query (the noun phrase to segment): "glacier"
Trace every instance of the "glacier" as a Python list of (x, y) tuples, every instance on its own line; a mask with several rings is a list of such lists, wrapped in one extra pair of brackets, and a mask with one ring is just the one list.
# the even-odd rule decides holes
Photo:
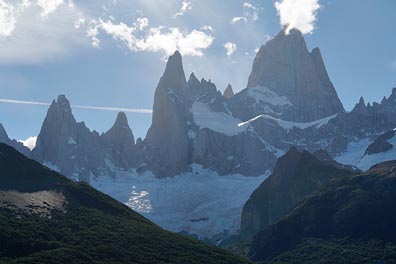
[(248, 177), (240, 175), (219, 176), (216, 172), (206, 169), (197, 164), (192, 164), (192, 173), (186, 173), (170, 178), (156, 178), (150, 171), (140, 175), (135, 171), (117, 171), (115, 177), (106, 176), (94, 177), (90, 178), (90, 184), (97, 189), (109, 195), (133, 209), (163, 228), (175, 232), (187, 232), (192, 235), (196, 235), (201, 239), (209, 239), (218, 234), (225, 232), (232, 234), (237, 232), (240, 228), (240, 220), (243, 206), (253, 191), (269, 176), (270, 172), (258, 177)]

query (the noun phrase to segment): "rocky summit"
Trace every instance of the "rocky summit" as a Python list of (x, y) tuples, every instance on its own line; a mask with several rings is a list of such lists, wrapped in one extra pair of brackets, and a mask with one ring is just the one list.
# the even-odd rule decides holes
[(121, 168), (125, 169), (132, 168), (134, 163), (134, 138), (132, 132), (129, 127), (125, 114), (120, 113), (114, 125), (109, 131), (102, 135), (95, 131), (91, 131), (86, 127), (84, 122), (77, 122), (73, 116), (69, 101), (64, 95), (60, 95), (56, 101), (54, 100), (49, 108), (37, 140), (36, 146), (33, 150), (33, 157), (38, 161), (74, 179), (88, 181), (91, 176), (97, 176), (105, 174), (113, 176), (115, 168)]
[(223, 96), (227, 99), (229, 99), (233, 97), (234, 96), (234, 92), (232, 87), (231, 84), (228, 84), (228, 85), (224, 91)]
[[(249, 78), (247, 91), (248, 93), (268, 95), (266, 105), (268, 108), (265, 113), (284, 120), (299, 122), (308, 122), (330, 116), (344, 110), (343, 106), (329, 77), (326, 70), (319, 48), (315, 48), (309, 53), (304, 38), (299, 30), (293, 29), (288, 33), (284, 30), (260, 48), (254, 61), (252, 71)], [(255, 115), (262, 114), (262, 106), (257, 111), (253, 111), (251, 116), (245, 116), (250, 119)], [(247, 115), (241, 113), (241, 117)], [(254, 99), (259, 99), (256, 95)]]
[[(76, 122), (66, 96), (60, 96), (52, 102), (41, 129), (33, 155), (36, 160), (57, 169), (66, 175), (80, 180), (103, 175), (115, 175), (117, 170), (136, 170), (140, 173), (150, 170), (157, 178), (171, 177), (192, 171), (192, 165), (197, 164), (221, 175), (241, 174), (247, 176), (260, 176), (272, 171), (278, 158), (287, 152), (292, 146), (312, 152), (324, 149), (331, 158), (343, 164), (348, 164), (364, 170), (373, 165), (379, 152), (373, 146), (375, 155), (364, 155), (367, 148), (379, 135), (396, 128), (396, 89), (379, 103), (365, 104), (363, 97), (349, 113), (345, 111), (329, 78), (319, 48), (309, 51), (302, 35), (298, 30), (291, 30), (287, 35), (283, 29), (279, 34), (262, 46), (255, 58), (247, 87), (236, 94), (230, 84), (222, 94), (210, 80), (200, 79), (192, 72), (187, 80), (183, 66), (183, 59), (178, 50), (170, 57), (154, 94), (152, 123), (145, 138), (136, 142), (125, 115), (120, 112), (112, 129), (101, 135), (88, 129), (83, 122)], [(381, 151), (391, 149), (386, 142), (376, 142)]]
[(0, 143), (3, 143), (8, 145), (14, 148), (20, 152), (21, 153), (28, 157), (31, 157), (31, 153), (30, 149), (25, 146), (20, 142), (17, 141), (13, 139), (10, 139), (5, 129), (1, 123), (0, 124)]

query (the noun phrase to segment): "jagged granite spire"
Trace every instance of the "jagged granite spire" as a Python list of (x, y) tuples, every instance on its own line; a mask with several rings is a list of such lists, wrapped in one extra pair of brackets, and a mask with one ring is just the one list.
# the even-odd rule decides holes
[(8, 135), (5, 129), (1, 123), (0, 124), (0, 142), (5, 143), (7, 143), (5, 142), (9, 140), (9, 139)]
[(72, 113), (70, 103), (64, 95), (59, 95), (56, 101), (54, 100), (50, 106), (38, 136), (36, 146), (33, 151), (33, 157), (38, 161), (47, 165), (54, 166), (62, 173), (69, 177), (73, 177), (77, 180), (89, 181), (89, 175), (98, 175), (100, 170), (106, 166), (101, 148), (100, 139), (98, 132), (92, 132), (87, 128), (83, 122), (77, 123)]
[(234, 92), (232, 88), (231, 84), (228, 84), (228, 85), (225, 90), (223, 94), (223, 96), (227, 99), (229, 99), (234, 96)]
[(5, 129), (1, 123), (0, 124), (0, 143), (3, 143), (8, 145), (14, 148), (24, 155), (28, 157), (31, 157), (31, 153), (30, 149), (23, 145), (22, 143), (15, 140), (10, 139)]
[(186, 88), (186, 80), (183, 67), (181, 54), (177, 51), (169, 57), (164, 74), (161, 78), (155, 92), (153, 110), (152, 124), (148, 131), (145, 141), (146, 151), (146, 156), (149, 157), (147, 162), (151, 165), (150, 169), (159, 177), (172, 176), (187, 170), (190, 162), (190, 147), (186, 115), (187, 115), (189, 110), (184, 100), (183, 92)]
[(335, 89), (329, 78), (319, 49), (315, 48), (309, 53), (304, 38), (299, 30), (293, 29), (286, 35), (284, 29), (275, 37), (262, 46), (256, 56), (248, 83), (248, 87), (255, 87), (260, 86), (268, 88), (273, 92), (280, 96), (284, 96), (291, 102), (291, 106), (284, 110), (281, 117), (287, 120), (301, 122), (307, 122), (323, 118), (344, 111), (341, 101), (339, 99)]
[(115, 122), (111, 129), (106, 132), (102, 136), (105, 142), (107, 151), (108, 154), (114, 164), (125, 169), (132, 168), (135, 163), (136, 159), (135, 141), (132, 131), (129, 126), (126, 114), (123, 112), (119, 112)]
[(165, 71), (160, 81), (159, 85), (170, 88), (175, 89), (180, 89), (184, 87), (186, 83), (186, 79), (183, 67), (182, 61), (182, 57), (179, 51), (175, 51), (175, 53), (171, 56), (170, 56), (166, 65)]

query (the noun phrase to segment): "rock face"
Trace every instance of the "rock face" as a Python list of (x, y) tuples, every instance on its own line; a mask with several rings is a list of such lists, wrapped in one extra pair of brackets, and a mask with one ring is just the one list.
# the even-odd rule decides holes
[(190, 144), (188, 134), (188, 125), (186, 122), (186, 114), (188, 114), (188, 108), (185, 104), (182, 94), (185, 89), (187, 84), (183, 68), (181, 54), (175, 51), (175, 54), (169, 58), (165, 71), (156, 89), (154, 99), (152, 124), (148, 131), (144, 144), (145, 144), (147, 161), (150, 165), (150, 169), (159, 177), (172, 176), (188, 170), (188, 166), (191, 160)]
[[(285, 34), (284, 29), (275, 37), (262, 46), (256, 56), (248, 83), (246, 93), (250, 94), (257, 100), (264, 96), (263, 101), (267, 101), (267, 109), (266, 114), (286, 120), (300, 122), (308, 122), (330, 116), (343, 111), (343, 107), (329, 78), (321, 56), (320, 50), (316, 48), (309, 52), (302, 34), (297, 30), (291, 30), (289, 34)], [(249, 119), (262, 113), (263, 108), (258, 107), (258, 112), (252, 111), (253, 116), (248, 116), (242, 112), (241, 115)], [(251, 105), (247, 107), (253, 110)]]
[(136, 166), (138, 159), (136, 152), (135, 140), (132, 131), (129, 126), (126, 114), (120, 111), (117, 116), (116, 120), (112, 128), (102, 135), (101, 136), (104, 143), (106, 153), (109, 159), (119, 168), (128, 169)]
[(395, 130), (391, 130), (393, 131), (389, 131), (376, 138), (372, 144), (370, 144), (365, 153), (365, 154), (369, 155), (373, 154), (386, 152), (393, 149), (393, 145), (389, 142), (387, 141), (389, 140), (395, 136), (396, 132)]
[(3, 143), (8, 145), (14, 148), (24, 155), (28, 157), (31, 157), (31, 153), (30, 149), (26, 147), (21, 143), (15, 140), (11, 140), (8, 136), (8, 135), (5, 129), (1, 123), (0, 124), (0, 143)]
[[(294, 207), (286, 216), (263, 231), (255, 238), (250, 253), (254, 260), (261, 261), (276, 257), (283, 253), (287, 254), (287, 260), (298, 259), (303, 263), (320, 263), (320, 253), (318, 259), (313, 259), (315, 252), (311, 254), (301, 254), (304, 250), (308, 252), (309, 244), (313, 244), (309, 240), (316, 239), (323, 242), (324, 247), (333, 239), (343, 240), (345, 244), (341, 246), (341, 254), (348, 246), (352, 247), (353, 260), (357, 263), (370, 263), (383, 258), (389, 260), (395, 257), (383, 255), (385, 247), (391, 243), (395, 244), (396, 230), (395, 226), (396, 216), (393, 209), (396, 205), (396, 195), (394, 191), (396, 187), (395, 175), (396, 167), (396, 161), (389, 161), (375, 166), (365, 173), (341, 177), (331, 182), (325, 187)], [(325, 249), (322, 256), (330, 263), (338, 263), (337, 258), (338, 250)], [(382, 250), (380, 256), (375, 256), (371, 246), (364, 245), (364, 241), (371, 241), (370, 245), (380, 246)], [(321, 248), (318, 242), (314, 242), (317, 251)], [(276, 260), (272, 263), (290, 263), (287, 261), (276, 262)], [(360, 253), (353, 253), (355, 249)], [(359, 248), (359, 244), (364, 246)]]
[(227, 99), (229, 99), (234, 96), (234, 92), (231, 85), (229, 83), (225, 90), (223, 94), (223, 96)]
[(144, 156), (146, 169), (150, 170), (159, 177), (173, 176), (191, 170), (191, 163), (198, 163), (217, 172), (221, 175), (240, 173), (251, 176), (263, 175), (268, 169), (272, 167), (276, 159), (275, 150), (270, 148), (252, 129), (248, 130), (248, 126), (239, 126), (240, 121), (233, 116), (228, 107), (227, 99), (218, 91), (213, 83), (204, 79), (199, 81), (193, 72), (186, 83), (185, 79), (181, 56), (177, 51), (168, 61), (165, 72), (156, 90), (153, 111), (153, 122), (144, 141)]
[(125, 114), (119, 114), (115, 125), (108, 132), (101, 136), (95, 131), (91, 132), (83, 122), (77, 123), (73, 115), (69, 102), (63, 94), (53, 101), (48, 111), (37, 140), (36, 146), (33, 150), (33, 157), (38, 161), (51, 167), (55, 168), (64, 174), (75, 179), (88, 181), (90, 176), (98, 176), (102, 174), (112, 175), (114, 167), (126, 168), (130, 168), (130, 159), (133, 154), (134, 139), (126, 119)]
[(291, 208), (310, 194), (327, 184), (332, 179), (343, 176), (350, 172), (349, 170), (339, 169), (331, 164), (333, 162), (326, 157), (324, 161), (318, 159), (313, 155), (306, 151), (299, 152), (296, 148), (292, 147), (285, 155), (278, 159), (273, 172), (253, 193), (243, 208), (241, 223), (241, 232), (242, 237), (251, 237), (283, 217)]

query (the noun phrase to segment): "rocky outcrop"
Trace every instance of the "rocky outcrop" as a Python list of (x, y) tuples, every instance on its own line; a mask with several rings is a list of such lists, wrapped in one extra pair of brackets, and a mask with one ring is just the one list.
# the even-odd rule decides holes
[(336, 168), (327, 160), (323, 162), (307, 151), (299, 151), (293, 147), (285, 155), (278, 159), (273, 172), (253, 193), (244, 206), (241, 221), (241, 230), (240, 232), (242, 237), (251, 237), (283, 217), (294, 205), (301, 201), (310, 194), (322, 187), (331, 180), (349, 173), (351, 171)]
[[(353, 250), (362, 250), (360, 255), (352, 252), (351, 256), (356, 263), (371, 262), (380, 259), (395, 259), (391, 256), (382, 255), (383, 251), (390, 243), (396, 244), (396, 228), (394, 224), (396, 217), (393, 209), (396, 205), (395, 181), (396, 161), (389, 161), (375, 166), (368, 171), (361, 174), (346, 175), (333, 181), (317, 192), (298, 204), (281, 219), (261, 232), (255, 237), (250, 254), (255, 261), (263, 261), (278, 256), (283, 253), (287, 253), (287, 259), (292, 260), (297, 259), (302, 263), (318, 263), (324, 258), (331, 263), (339, 263), (336, 259), (340, 260), (336, 254), (342, 253), (348, 247)], [(337, 245), (341, 250), (326, 249), (325, 244), (337, 238), (345, 244), (341, 246)], [(312, 258), (317, 254), (300, 254), (304, 252), (309, 252), (310, 244), (318, 250), (323, 250), (323, 258)], [(381, 253), (377, 256), (372, 249), (372, 244), (382, 247)], [(312, 243), (312, 238), (325, 243), (321, 245), (316, 242)], [(364, 245), (364, 241), (370, 243), (368, 247)], [(283, 263), (290, 263), (286, 261), (279, 261)], [(359, 245), (364, 246), (359, 249)]]
[(344, 111), (343, 107), (329, 78), (322, 59), (319, 49), (317, 48), (309, 52), (302, 34), (297, 30), (293, 29), (287, 34), (283, 30), (275, 37), (262, 46), (256, 56), (248, 83), (246, 93), (243, 93), (244, 96), (249, 95), (256, 101), (263, 97), (262, 103), (265, 103), (266, 109), (259, 107), (255, 111), (255, 106), (252, 104), (245, 106), (249, 111), (248, 115), (238, 103), (238, 95), (234, 100), (234, 105), (242, 119), (249, 119), (263, 113), (263, 112), (272, 116), (286, 120), (300, 122), (308, 122), (323, 118)]
[(126, 170), (136, 167), (138, 160), (138, 156), (136, 152), (135, 140), (132, 131), (129, 126), (126, 114), (124, 112), (120, 112), (117, 116), (116, 120), (112, 128), (102, 135), (101, 137), (104, 142), (106, 156), (109, 158), (116, 167), (125, 169)]
[(99, 175), (101, 170), (105, 168), (105, 163), (104, 158), (100, 149), (100, 135), (96, 132), (92, 132), (87, 128), (83, 122), (77, 123), (73, 115), (69, 102), (63, 94), (57, 98), (58, 99), (53, 101), (48, 111), (37, 140), (36, 146), (33, 150), (33, 157), (40, 162), (56, 168), (62, 173), (75, 179), (88, 181), (90, 174)]
[(223, 96), (227, 99), (229, 99), (233, 97), (234, 96), (234, 92), (231, 85), (229, 83), (228, 85), (224, 91)]
[(126, 169), (131, 168), (133, 153), (134, 139), (131, 131), (128, 125), (125, 114), (120, 113), (114, 126), (107, 132), (101, 136), (95, 131), (91, 131), (85, 126), (84, 122), (76, 122), (69, 102), (65, 96), (61, 95), (56, 100), (54, 100), (49, 108), (37, 140), (36, 146), (33, 150), (33, 157), (38, 161), (57, 170), (65, 175), (74, 179), (88, 181), (91, 176), (97, 176), (105, 174), (113, 176), (115, 168), (121, 168)]
[(149, 129), (144, 143), (145, 147), (145, 157), (150, 170), (151, 170), (159, 177), (173, 176), (189, 170), (189, 165), (191, 161), (191, 146), (188, 134), (188, 125), (186, 116), (189, 110), (184, 99), (183, 93), (186, 88), (186, 81), (180, 52), (176, 52), (168, 60), (165, 71), (156, 89), (154, 99), (152, 123)]
[(393, 145), (388, 141), (395, 136), (396, 132), (395, 130), (390, 130), (392, 131), (389, 131), (376, 138), (373, 143), (369, 145), (365, 153), (365, 154), (369, 155), (373, 154), (386, 152), (393, 149)]
[(31, 157), (31, 153), (30, 149), (23, 145), (22, 143), (8, 137), (8, 135), (5, 129), (1, 123), (0, 124), (0, 143), (3, 143), (8, 145), (14, 148), (24, 155), (28, 157)]

